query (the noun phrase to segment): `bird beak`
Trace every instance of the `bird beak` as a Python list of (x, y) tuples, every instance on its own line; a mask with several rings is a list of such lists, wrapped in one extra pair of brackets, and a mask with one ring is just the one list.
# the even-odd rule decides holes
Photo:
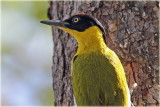
[(44, 24), (56, 26), (62, 28), (60, 27), (64, 28), (67, 28), (67, 25), (69, 25), (69, 23), (63, 21), (57, 20), (48, 20), (44, 21), (39, 21)]
[[(72, 35), (76, 35), (78, 33), (76, 31), (69, 28), (69, 24), (70, 25), (68, 22), (57, 20), (47, 20), (45, 21), (40, 21), (41, 23), (54, 26), (58, 28), (67, 32)], [(75, 32), (77, 33), (74, 33)]]

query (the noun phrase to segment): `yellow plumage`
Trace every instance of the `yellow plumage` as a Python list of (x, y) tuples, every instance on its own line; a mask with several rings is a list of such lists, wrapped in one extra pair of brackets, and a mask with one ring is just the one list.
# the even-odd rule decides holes
[(111, 50), (106, 46), (103, 36), (105, 31), (104, 30), (101, 24), (94, 18), (88, 15), (84, 15), (81, 14), (73, 16), (72, 17), (63, 21), (52, 20), (48, 21), (42, 21), (42, 23), (53, 25), (67, 32), (73, 36), (78, 42), (78, 49), (72, 60), (72, 82), (73, 90), (77, 105), (80, 106), (97, 106), (101, 105), (105, 106), (130, 106), (130, 97), (126, 79), (124, 70), (120, 61), (117, 55)]
[(96, 27), (98, 26), (93, 26), (83, 32), (71, 31), (73, 30), (65, 29), (65, 30), (75, 37), (78, 42), (78, 50), (74, 57), (72, 61), (72, 78), (73, 88), (76, 99), (78, 105), (113, 105), (126, 106), (130, 105), (130, 103), (129, 98), (130, 98), (127, 84), (125, 75), (124, 70), (120, 61), (116, 54), (111, 50), (107, 47), (103, 40), (101, 31)]

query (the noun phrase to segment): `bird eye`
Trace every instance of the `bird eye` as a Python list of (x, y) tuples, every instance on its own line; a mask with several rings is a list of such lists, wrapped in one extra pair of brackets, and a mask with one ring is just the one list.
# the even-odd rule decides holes
[(75, 23), (79, 21), (79, 18), (75, 18), (74, 17), (73, 22), (75, 22)]

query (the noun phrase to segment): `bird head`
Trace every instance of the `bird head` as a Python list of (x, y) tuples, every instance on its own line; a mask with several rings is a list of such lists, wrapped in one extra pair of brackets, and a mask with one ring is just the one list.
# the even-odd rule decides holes
[(69, 18), (64, 20), (65, 21), (55, 20), (51, 20), (41, 21), (41, 23), (42, 23), (54, 26), (67, 32), (76, 38), (77, 40), (82, 42), (83, 41), (89, 39), (94, 38), (93, 35), (94, 33), (96, 37), (96, 33), (101, 34), (102, 38), (104, 38), (105, 31), (101, 23), (95, 18), (89, 15), (82, 13), (81, 13), (79, 14), (74, 15)]

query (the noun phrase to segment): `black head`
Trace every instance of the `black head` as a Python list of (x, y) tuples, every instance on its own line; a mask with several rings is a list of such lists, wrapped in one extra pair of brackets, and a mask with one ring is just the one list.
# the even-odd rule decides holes
[(79, 32), (83, 32), (84, 31), (90, 27), (94, 26), (98, 26), (104, 35), (105, 31), (101, 23), (95, 18), (91, 16), (84, 14), (78, 14), (76, 15), (75, 15), (71, 17), (68, 19), (67, 19), (63, 21), (69, 23), (67, 26), (66, 24), (67, 28), (68, 28), (79, 31)]
[(97, 26), (102, 32), (104, 40), (105, 42), (105, 32), (104, 28), (100, 22), (95, 18), (89, 15), (82, 13), (74, 15), (67, 19), (63, 21), (55, 20), (41, 21), (41, 23), (52, 25), (54, 25), (58, 27), (66, 28), (74, 30), (81, 32), (82, 32), (89, 28), (93, 26)]

